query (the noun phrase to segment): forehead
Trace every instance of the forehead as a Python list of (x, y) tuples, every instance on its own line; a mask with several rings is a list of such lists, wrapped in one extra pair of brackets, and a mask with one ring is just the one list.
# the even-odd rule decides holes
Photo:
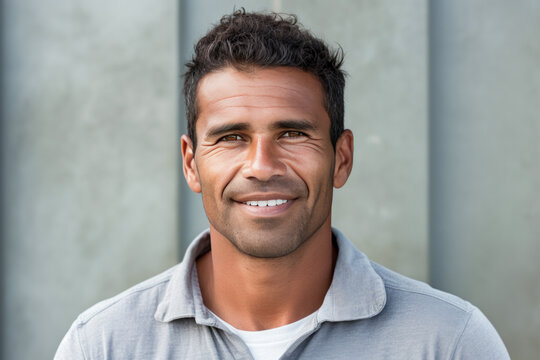
[(324, 106), (324, 93), (320, 81), (313, 75), (299, 69), (286, 67), (266, 68), (253, 68), (248, 71), (240, 71), (232, 67), (228, 67), (212, 73), (202, 78), (199, 84), (197, 100), (199, 113), (199, 121), (222, 119), (229, 117), (246, 117), (251, 119), (271, 116), (280, 117), (287, 116), (307, 118), (307, 120), (329, 119)]

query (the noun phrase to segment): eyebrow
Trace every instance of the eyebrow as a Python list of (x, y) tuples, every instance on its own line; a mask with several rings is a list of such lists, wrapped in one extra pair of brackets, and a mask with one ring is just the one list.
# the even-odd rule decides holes
[(291, 120), (283, 120), (275, 122), (272, 126), (272, 129), (284, 129), (302, 130), (304, 131), (309, 130), (313, 131), (317, 128), (313, 125), (313, 123), (306, 120), (301, 119), (297, 120)]
[(210, 137), (217, 137), (225, 134), (230, 132), (239, 131), (244, 131), (250, 128), (250, 125), (247, 123), (231, 123), (233, 124), (228, 124), (220, 125), (213, 127), (207, 132), (207, 136)]

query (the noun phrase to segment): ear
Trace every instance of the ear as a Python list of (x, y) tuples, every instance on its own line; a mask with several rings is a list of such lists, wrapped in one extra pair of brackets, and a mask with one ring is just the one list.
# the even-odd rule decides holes
[(352, 170), (353, 161), (354, 145), (354, 140), (352, 132), (349, 130), (345, 130), (338, 139), (335, 150), (335, 163), (333, 180), (333, 184), (335, 188), (339, 188), (343, 186), (346, 182)]
[(186, 135), (182, 135), (181, 140), (181, 150), (183, 162), (183, 172), (187, 183), (191, 190), (196, 193), (201, 193), (201, 186), (197, 169), (194, 157), (194, 153), (193, 144), (190, 138)]

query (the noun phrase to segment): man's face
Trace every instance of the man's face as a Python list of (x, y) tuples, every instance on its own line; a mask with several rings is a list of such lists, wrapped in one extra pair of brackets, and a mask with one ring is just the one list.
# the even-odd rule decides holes
[(297, 69), (284, 67), (263, 69), (259, 67), (244, 73), (229, 67), (205, 76), (200, 82), (197, 95), (199, 114), (196, 125), (197, 143), (195, 155), (188, 137), (182, 137), (182, 149), (185, 175), (191, 190), (202, 193), (203, 204), (210, 223), (212, 236), (223, 236), (244, 254), (264, 258), (282, 257), (293, 252), (325, 226), (329, 229), (333, 186), (343, 186), (350, 171), (350, 166), (339, 165), (336, 171), (336, 161), (342, 163), (344, 145), (352, 153), (352, 135), (346, 131), (347, 141), (339, 140), (335, 154), (330, 138), (330, 120), (324, 107), (323, 89), (319, 81), (312, 75)]

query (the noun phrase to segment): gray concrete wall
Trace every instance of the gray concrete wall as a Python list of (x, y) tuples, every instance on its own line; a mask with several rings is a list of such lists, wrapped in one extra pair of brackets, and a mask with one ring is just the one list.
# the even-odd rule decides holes
[(511, 356), (516, 359), (538, 359), (540, 351), (540, 221), (540, 117), (538, 109), (540, 101), (540, 3), (536, 1), (433, 1), (431, 12), (431, 90), (432, 99), (431, 220), (432, 226), (431, 277), (434, 285), (464, 297), (479, 306), (496, 326), (507, 345)]
[(4, 286), (3, 323), (4, 359), (50, 359), (62, 337), (77, 314), (87, 307), (169, 267), (177, 261), (178, 180), (179, 176), (178, 124), (177, 3), (173, 1), (32, 1), (4, 0), (2, 12), (2, 107), (3, 243), (2, 273)]

